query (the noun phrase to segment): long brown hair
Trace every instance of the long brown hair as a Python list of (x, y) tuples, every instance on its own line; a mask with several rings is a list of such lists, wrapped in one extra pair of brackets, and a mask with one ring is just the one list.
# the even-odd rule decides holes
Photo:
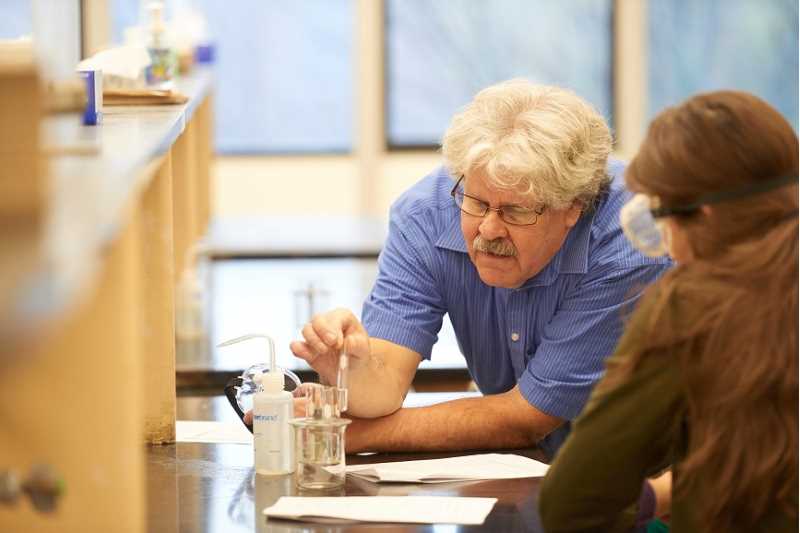
[[(797, 516), (798, 450), (798, 190), (796, 184), (764, 193), (716, 204), (709, 209), (675, 219), (689, 243), (695, 259), (675, 267), (646, 292), (638, 309), (647, 316), (632, 317), (647, 330), (645, 343), (619, 375), (631, 370), (641, 358), (657, 352), (677, 359), (687, 400), (685, 426), (688, 432), (687, 455), (676, 471), (676, 490), (703, 495), (694, 512), (701, 527), (709, 531), (747, 531), (772, 512)], [(798, 172), (798, 138), (789, 123), (762, 99), (743, 92), (723, 91), (699, 95), (661, 113), (651, 125), (643, 145), (625, 173), (629, 188), (660, 198), (662, 206), (683, 206), (706, 194), (735, 189)]]

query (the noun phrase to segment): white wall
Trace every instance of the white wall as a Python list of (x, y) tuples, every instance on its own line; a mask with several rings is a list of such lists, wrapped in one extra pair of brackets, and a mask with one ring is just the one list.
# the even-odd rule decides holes
[[(375, 167), (375, 175), (362, 178), (357, 158), (352, 156), (256, 157), (217, 157), (215, 166), (214, 215), (218, 217), (295, 214), (342, 215), (366, 214), (385, 215), (392, 201), (405, 189), (440, 164), (440, 155), (435, 153), (400, 154), (383, 156)], [(363, 181), (370, 182), (364, 187)]]

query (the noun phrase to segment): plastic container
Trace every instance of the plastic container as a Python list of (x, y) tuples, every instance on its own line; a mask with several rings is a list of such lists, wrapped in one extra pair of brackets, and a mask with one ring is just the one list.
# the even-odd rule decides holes
[(254, 464), (257, 475), (284, 475), (295, 471), (295, 455), (294, 435), (289, 423), (293, 413), (293, 395), (284, 389), (284, 375), (277, 368), (270, 372), (257, 375), (255, 380), (261, 387), (254, 397), (253, 405)]
[(147, 41), (146, 46), (152, 62), (147, 71), (147, 80), (148, 84), (164, 89), (170, 89), (173, 85), (173, 80), (177, 71), (177, 54), (168, 39), (163, 13), (164, 6), (162, 2), (150, 2), (147, 6), (150, 19), (147, 31)]

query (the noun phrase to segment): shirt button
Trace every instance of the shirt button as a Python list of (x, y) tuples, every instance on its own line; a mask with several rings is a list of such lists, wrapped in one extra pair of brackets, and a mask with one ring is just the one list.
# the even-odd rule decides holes
[(511, 339), (513, 342), (517, 342), (518, 341), (520, 337), (518, 333), (515, 332), (511, 334)]

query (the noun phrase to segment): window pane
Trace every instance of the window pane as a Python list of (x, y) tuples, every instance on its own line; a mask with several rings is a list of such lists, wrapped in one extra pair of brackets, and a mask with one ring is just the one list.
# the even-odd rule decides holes
[(273, 153), (350, 151), (353, 135), (353, 64), (354, 0), (240, 0), (234, 3), (215, 0), (195, 2), (204, 9), (217, 46), (216, 130), (217, 151), (226, 152), (264, 152)]
[(109, 6), (111, 21), (111, 37), (113, 42), (118, 45), (123, 44), (125, 40), (124, 32), (126, 28), (136, 26), (139, 22), (141, 11), (140, 0), (110, 0)]
[(3, 0), (0, 4), (0, 39), (12, 39), (32, 34), (32, 23), (31, 0)]
[(611, 119), (611, 18), (612, 0), (573, 0), (566, 2), (551, 0), (439, 0), (386, 0), (387, 69), (387, 137), (390, 146), (434, 145), (439, 143), (452, 115), (481, 89), (496, 82), (515, 77), (526, 77), (536, 82), (570, 88), (593, 104), (607, 119)]
[[(354, 0), (238, 0), (234, 2), (215, 0), (194, 0), (186, 3), (197, 8), (206, 15), (209, 34), (216, 44), (215, 138), (217, 151), (224, 153), (254, 153), (345, 152), (351, 149), (353, 142), (353, 64)], [(115, 40), (122, 43), (124, 28), (137, 23), (140, 15), (140, 0), (112, 0), (112, 16)], [(167, 3), (166, 15), (170, 18), (173, 11)]]
[(745, 90), (758, 95), (780, 110), (797, 130), (798, 122), (798, 0), (649, 0), (649, 119), (665, 107), (678, 103), (694, 93), (727, 88)]

